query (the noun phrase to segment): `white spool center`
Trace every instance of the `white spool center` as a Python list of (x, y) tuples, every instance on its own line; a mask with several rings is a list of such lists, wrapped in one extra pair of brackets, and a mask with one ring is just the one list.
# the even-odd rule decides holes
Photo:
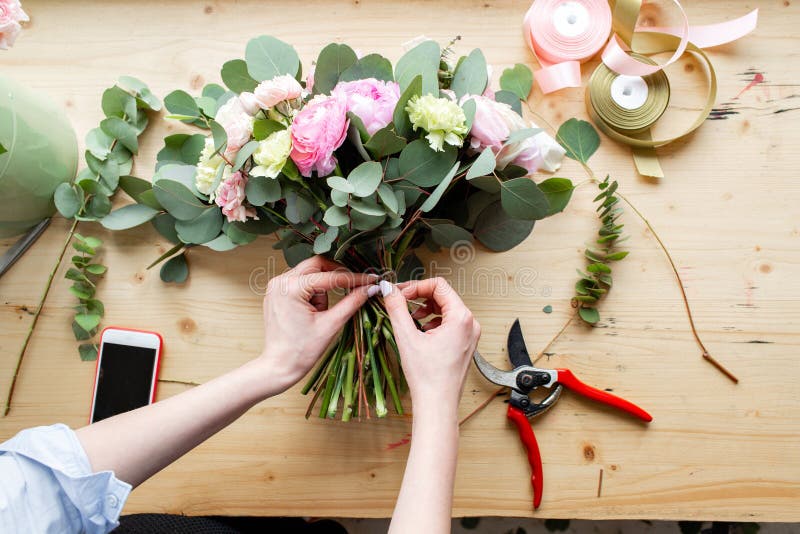
[(636, 109), (640, 107), (646, 102), (648, 95), (648, 87), (645, 81), (641, 77), (635, 76), (620, 75), (612, 81), (610, 89), (612, 99), (621, 107), (630, 110)]
[(567, 1), (560, 4), (555, 10), (553, 16), (553, 24), (557, 32), (565, 37), (574, 37), (585, 32), (590, 24), (590, 16), (588, 11), (582, 4), (572, 1)]

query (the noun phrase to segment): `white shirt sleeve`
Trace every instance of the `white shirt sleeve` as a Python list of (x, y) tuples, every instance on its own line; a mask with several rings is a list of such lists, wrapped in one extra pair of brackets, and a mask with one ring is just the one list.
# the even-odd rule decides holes
[(118, 526), (118, 518), (131, 489), (130, 485), (117, 479), (111, 471), (93, 473), (88, 458), (75, 433), (65, 424), (24, 430), (5, 443), (0, 444), (0, 532), (84, 532), (88, 534), (109, 532)]

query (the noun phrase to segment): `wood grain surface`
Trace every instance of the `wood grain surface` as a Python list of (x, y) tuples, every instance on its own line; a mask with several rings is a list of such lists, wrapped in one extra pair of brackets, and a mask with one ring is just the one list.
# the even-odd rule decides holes
[[(720, 84), (715, 113), (693, 136), (659, 151), (666, 178), (656, 183), (636, 177), (628, 149), (605, 138), (591, 165), (599, 175), (610, 173), (668, 244), (684, 280), (698, 327), (710, 351), (742, 380), (735, 386), (703, 360), (692, 338), (674, 278), (652, 235), (629, 209), (624, 215), (631, 254), (615, 271), (615, 286), (600, 308), (603, 319), (595, 329), (574, 323), (554, 346), (546, 365), (569, 366), (588, 383), (610, 389), (650, 410), (656, 420), (646, 427), (567, 393), (555, 409), (534, 423), (544, 459), (545, 493), (539, 517), (800, 521), (800, 363), (800, 213), (800, 188), (797, 183), (800, 100), (797, 26), (800, 21), (794, 0), (761, 1), (759, 27), (751, 37), (710, 51)], [(307, 71), (323, 44), (341, 40), (362, 51), (375, 51), (395, 60), (402, 54), (401, 43), (422, 33), (443, 43), (460, 34), (459, 53), (480, 46), (493, 67), (495, 84), (503, 69), (518, 62), (536, 65), (519, 32), (527, 3), (497, 0), (301, 2), (207, 1), (84, 2), (25, 0), (31, 21), (13, 49), (0, 54), (0, 68), (23, 84), (48, 92), (68, 112), (80, 139), (101, 120), (100, 95), (120, 74), (140, 77), (161, 97), (176, 87), (197, 92), (206, 82), (218, 82), (222, 62), (243, 55), (247, 39), (267, 32), (295, 45)], [(251, 410), (247, 415), (134, 491), (125, 512), (388, 517), (398, 492), (407, 453), (408, 417), (345, 423), (303, 418), (307, 401), (296, 388)], [(267, 237), (225, 255), (196, 247), (190, 254), (191, 277), (183, 286), (165, 285), (147, 265), (165, 249), (165, 242), (150, 228), (109, 234), (96, 225), (80, 224), (78, 231), (103, 237), (108, 274), (98, 290), (108, 310), (103, 324), (158, 330), (167, 342), (158, 395), (162, 399), (190, 387), (173, 381), (201, 383), (254, 357), (262, 350), (261, 292), (268, 276), (286, 268)], [(592, 205), (593, 187), (580, 187), (565, 214), (542, 221), (524, 244), (504, 255), (479, 249), (454, 258), (446, 253), (425, 257), (432, 271), (452, 280), (483, 326), (480, 351), (492, 362), (504, 366), (506, 329), (519, 316), (532, 353), (543, 347), (572, 313), (569, 302), (584, 246), (598, 227)], [(70, 328), (71, 305), (62, 263), (26, 354), (10, 414), (0, 421), (0, 441), (24, 428), (61, 421), (77, 428), (87, 421), (95, 363), (80, 362)], [(529, 473), (522, 448), (499, 399), (462, 428), (453, 515), (532, 515)], [(57, 219), (38, 243), (0, 281), (0, 392), (4, 398), (22, 341), (69, 224)], [(706, 76), (700, 65), (687, 58), (671, 69), (674, 108), (659, 128), (675, 132), (697, 111)], [(585, 114), (582, 89), (567, 90), (545, 97), (536, 89), (529, 104), (550, 123)], [(704, 24), (741, 16), (757, 5), (752, 2), (711, 0), (686, 5), (692, 23)], [(155, 118), (145, 137), (133, 174), (149, 179), (164, 134), (186, 128)], [(492, 390), (473, 368), (469, 375), (460, 410), (466, 415)], [(644, 23), (674, 22), (667, 4), (646, 5)], [(559, 175), (584, 180), (581, 168), (568, 160)], [(584, 81), (596, 63), (584, 67)], [(0, 253), (13, 243), (3, 239)]]

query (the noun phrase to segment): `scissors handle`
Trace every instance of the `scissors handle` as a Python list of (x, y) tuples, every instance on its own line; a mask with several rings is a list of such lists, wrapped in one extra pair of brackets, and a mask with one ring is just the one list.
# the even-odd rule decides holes
[(528, 459), (531, 469), (531, 482), (533, 490), (533, 508), (537, 510), (541, 502), (543, 489), (542, 462), (539, 447), (529, 420), (523, 411), (511, 405), (508, 406), (507, 417), (516, 424), (520, 438), (526, 449)]
[(592, 387), (579, 380), (569, 369), (557, 369), (558, 377), (558, 382), (569, 389), (588, 398), (616, 408), (632, 415), (646, 422), (652, 421), (652, 416), (643, 409), (628, 401), (604, 391)]

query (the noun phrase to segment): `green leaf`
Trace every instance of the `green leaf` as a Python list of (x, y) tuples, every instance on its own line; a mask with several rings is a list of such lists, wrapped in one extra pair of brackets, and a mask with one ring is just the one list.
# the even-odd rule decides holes
[(203, 213), (207, 206), (199, 199), (184, 185), (177, 181), (164, 178), (160, 178), (153, 186), (153, 190), (158, 201), (172, 216), (179, 220), (191, 220)]
[(100, 160), (94, 157), (91, 153), (87, 151), (85, 157), (88, 167), (95, 175), (99, 175), (102, 179), (99, 183), (103, 186), (105, 194), (110, 195), (116, 190), (120, 174), (120, 166), (114, 159), (110, 158), (104, 160)]
[(588, 272), (593, 273), (610, 273), (611, 269), (606, 265), (600, 262), (589, 264), (586, 268)]
[(295, 224), (307, 222), (312, 215), (313, 215), (316, 208), (315, 205), (304, 197), (294, 192), (291, 192), (286, 195), (286, 205), (285, 216), (291, 223)]
[(260, 141), (265, 139), (275, 132), (286, 129), (286, 126), (277, 121), (270, 119), (259, 119), (254, 121), (253, 128), (253, 136), (256, 141)]
[(300, 67), (300, 60), (294, 48), (290, 45), (271, 36), (264, 35), (253, 39), (248, 42), (246, 48), (245, 59), (249, 75), (257, 81), (270, 80), (277, 76), (286, 74), (296, 76)]
[(160, 212), (144, 204), (131, 204), (118, 209), (110, 213), (100, 221), (103, 227), (112, 230), (123, 230), (135, 227), (151, 220)]
[(137, 115), (137, 110), (136, 99), (127, 92), (119, 87), (114, 86), (105, 90), (101, 98), (101, 106), (105, 116), (110, 117), (114, 116), (121, 118), (126, 117), (130, 120), (134, 120)]
[(354, 194), (359, 197), (366, 197), (374, 193), (381, 182), (383, 173), (381, 163), (370, 161), (359, 164), (348, 176), (347, 180), (354, 188)]
[(600, 318), (599, 313), (597, 309), (593, 307), (585, 307), (581, 306), (578, 310), (581, 319), (590, 324), (594, 324), (598, 322)]
[(617, 261), (621, 260), (626, 257), (629, 253), (629, 251), (621, 251), (617, 252), (606, 255), (605, 260), (608, 261)]
[(467, 172), (466, 177), (467, 180), (471, 180), (474, 178), (481, 176), (489, 175), (494, 172), (496, 165), (496, 158), (494, 153), (490, 147), (486, 147), (483, 151), (472, 164)]
[(298, 243), (283, 250), (284, 257), (289, 267), (293, 267), (305, 260), (313, 256), (313, 249), (311, 245), (307, 243)]
[(326, 182), (330, 188), (347, 194), (351, 194), (355, 192), (355, 188), (353, 184), (344, 178), (340, 176), (331, 176), (326, 179)]
[(314, 81), (313, 90), (314, 94), (329, 94), (338, 82), (341, 74), (357, 62), (357, 57), (354, 51), (348, 46), (344, 44), (330, 43), (321, 51), (317, 60), (314, 75)]
[(244, 92), (253, 92), (259, 83), (251, 77), (248, 71), (247, 63), (243, 60), (239, 59), (234, 59), (223, 64), (221, 71), (221, 77), (226, 86), (232, 91), (238, 94)]
[(69, 268), (65, 274), (64, 278), (78, 282), (89, 282), (89, 278), (79, 270), (75, 268)]
[(425, 212), (429, 212), (435, 207), (450, 184), (453, 178), (457, 172), (459, 167), (459, 163), (456, 163), (420, 207), (420, 211)]
[(275, 179), (271, 179), (266, 177), (256, 176), (249, 179), (246, 184), (245, 189), (245, 194), (249, 202), (255, 206), (262, 206), (268, 202), (275, 202), (281, 198), (281, 188), (279, 180)]
[(520, 177), (500, 183), (501, 189), (501, 201), (503, 208), (509, 216), (519, 219), (534, 220), (538, 220), (546, 217), (550, 212), (550, 206), (545, 195), (530, 178)]
[(473, 234), (483, 245), (495, 252), (503, 252), (511, 249), (524, 241), (530, 234), (534, 226), (534, 221), (510, 218), (505, 212), (500, 202), (492, 202), (478, 216), (475, 223)]
[(506, 104), (510, 106), (518, 115), (522, 116), (522, 110), (521, 101), (515, 93), (508, 91), (504, 91), (503, 90), (495, 92), (495, 99), (497, 102)]
[(450, 89), (454, 91), (458, 99), (467, 94), (476, 95), (481, 95), (486, 88), (488, 81), (487, 65), (483, 54), (480, 49), (475, 48), (467, 57), (460, 61), (454, 72), (453, 78), (451, 82)]
[(403, 194), (396, 195), (394, 191), (389, 184), (381, 183), (378, 189), (378, 196), (383, 204), (392, 212), (401, 216), (399, 209), (399, 198), (405, 199)]
[(100, 219), (108, 215), (112, 206), (109, 197), (99, 193), (93, 195), (87, 204), (84, 216), (96, 219)]
[(157, 170), (162, 166), (171, 163), (181, 163), (189, 165), (196, 165), (204, 147), (206, 136), (199, 134), (190, 135), (188, 134), (173, 134), (164, 139), (165, 146), (157, 153), (157, 160), (159, 163), (156, 168)]
[(100, 122), (100, 128), (109, 136), (117, 140), (130, 151), (134, 154), (138, 154), (138, 146), (137, 131), (129, 124), (120, 118), (116, 117), (109, 117)]
[(96, 344), (90, 343), (86, 343), (79, 345), (78, 350), (81, 361), (96, 361), (98, 354), (98, 348)]
[(327, 231), (318, 235), (314, 241), (313, 250), (315, 254), (323, 254), (329, 252), (334, 242), (338, 236), (339, 230), (338, 226), (332, 226), (327, 229)]
[(188, 264), (184, 253), (175, 256), (166, 261), (160, 270), (160, 276), (161, 280), (167, 283), (182, 283), (186, 281), (189, 273)]
[(232, 168), (232, 172), (238, 171), (251, 156), (258, 146), (258, 141), (250, 141), (243, 146), (242, 146), (238, 152)]
[(344, 192), (337, 189), (332, 189), (330, 193), (331, 199), (335, 206), (342, 207), (346, 206), (349, 200), (349, 194)]
[(470, 185), (471, 185), (485, 192), (492, 193), (499, 193), (501, 189), (499, 180), (493, 176), (481, 176), (473, 178), (469, 181)]
[(510, 134), (508, 138), (504, 141), (504, 145), (508, 145), (519, 142), (531, 137), (543, 131), (541, 128), (523, 128), (514, 131)]
[(82, 196), (77, 188), (67, 183), (62, 183), (55, 189), (54, 198), (55, 205), (61, 215), (68, 219), (75, 217), (81, 208), (82, 204)]
[(137, 96), (137, 102), (139, 107), (152, 110), (157, 112), (161, 110), (162, 105), (161, 101), (157, 98), (143, 82), (136, 78), (129, 76), (121, 76), (118, 81), (118, 85), (127, 90), (134, 92)]
[(477, 218), (484, 209), (489, 205), (495, 202), (499, 201), (499, 195), (484, 191), (477, 191), (470, 195), (466, 202), (467, 214), (467, 219), (463, 226), (469, 229), (473, 229)]
[(236, 222), (232, 225), (242, 230), (249, 233), (260, 235), (270, 234), (278, 230), (279, 226), (262, 212), (259, 216), (259, 220), (251, 219), (244, 222)]
[(160, 235), (169, 241), (174, 244), (182, 244), (175, 229), (176, 219), (168, 213), (163, 213), (156, 216), (151, 222), (152, 225)]
[(215, 206), (205, 210), (198, 216), (190, 220), (178, 220), (175, 225), (176, 230), (180, 239), (185, 243), (198, 244), (202, 244), (212, 240), (219, 235), (223, 222), (223, 217), (221, 211)]
[(500, 84), (501, 90), (508, 91), (516, 95), (521, 101), (526, 101), (532, 88), (533, 80), (533, 74), (528, 66), (521, 64), (515, 64), (513, 68), (508, 68), (504, 70), (500, 78)]
[(96, 237), (90, 236), (82, 236), (81, 234), (75, 233), (74, 236), (76, 240), (84, 244), (85, 244), (93, 249), (99, 248), (103, 244), (102, 240)]
[(406, 146), (406, 142), (405, 138), (398, 136), (394, 131), (393, 125), (391, 124), (375, 132), (364, 146), (371, 154), (375, 160), (379, 160), (401, 151)]
[(439, 45), (434, 41), (428, 40), (421, 43), (402, 56), (395, 66), (395, 79), (400, 86), (400, 90), (404, 91), (409, 87), (416, 76), (422, 76), (422, 94), (431, 94), (438, 97), (439, 82), (438, 75), (441, 51)]
[(325, 223), (332, 227), (336, 227), (346, 225), (351, 221), (345, 209), (338, 206), (330, 206), (325, 212), (323, 219)]
[(107, 267), (103, 265), (99, 264), (90, 264), (85, 267), (85, 270), (91, 274), (96, 275), (102, 275), (107, 271)]
[(99, 324), (101, 319), (100, 315), (94, 314), (77, 314), (74, 318), (75, 322), (85, 331), (90, 332), (96, 328)]
[(156, 198), (152, 188), (152, 184), (145, 180), (131, 176), (120, 176), (119, 187), (124, 191), (139, 204), (143, 204), (157, 210), (162, 211), (163, 208)]
[(167, 95), (164, 100), (165, 107), (171, 114), (184, 116), (194, 119), (199, 118), (201, 114), (200, 110), (194, 98), (186, 92), (181, 90), (175, 90)]
[(109, 156), (114, 139), (103, 131), (100, 127), (92, 129), (88, 132), (85, 138), (86, 148), (92, 155), (101, 160), (106, 158)]
[(559, 127), (556, 138), (565, 150), (567, 157), (581, 162), (585, 164), (597, 149), (600, 143), (600, 139), (596, 131), (589, 122), (572, 118), (565, 122)]
[(339, 82), (345, 82), (373, 78), (388, 82), (394, 81), (393, 71), (391, 62), (384, 57), (378, 54), (370, 54), (359, 59), (339, 76)]
[(368, 199), (361, 199), (351, 198), (349, 204), (352, 209), (364, 215), (379, 217), (384, 216), (385, 212), (384, 208), (373, 201)]
[(224, 128), (217, 122), (212, 120), (209, 124), (213, 139), (215, 153), (219, 153), (222, 152), (227, 143), (227, 134)]
[(256, 233), (252, 233), (245, 230), (241, 227), (226, 221), (223, 225), (222, 231), (235, 245), (246, 245), (256, 240), (258, 236)]
[(550, 215), (563, 211), (569, 202), (574, 189), (572, 182), (568, 178), (548, 178), (537, 186), (544, 193), (550, 206)]
[(427, 140), (423, 139), (417, 139), (406, 146), (401, 153), (399, 159), (399, 169), (402, 177), (412, 183), (422, 187), (429, 187), (439, 184), (455, 162), (457, 155), (457, 148), (445, 144), (444, 150), (439, 152), (432, 150)]
[(386, 215), (369, 215), (355, 209), (350, 212), (351, 223), (354, 229), (363, 231), (375, 229), (382, 224), (386, 219)]
[(8, 152), (6, 148), (0, 142), (0, 155), (1, 155)]
[(453, 224), (435, 224), (431, 230), (431, 236), (434, 241), (443, 247), (449, 248), (458, 243), (469, 242), (473, 242), (473, 237), (471, 233), (463, 228), (460, 227)]
[(465, 124), (468, 132), (471, 130), (473, 124), (476, 111), (476, 103), (474, 99), (470, 98), (465, 101), (461, 105), (463, 111), (465, 115)]
[(73, 320), (71, 326), (74, 336), (76, 340), (86, 340), (90, 339), (93, 335), (93, 333), (88, 332), (83, 329), (78, 323)]
[(407, 112), (405, 108), (410, 100), (414, 97), (422, 95), (422, 76), (416, 76), (409, 84), (407, 88), (403, 91), (393, 112), (393, 124), (398, 135), (406, 139), (410, 139), (414, 132)]

